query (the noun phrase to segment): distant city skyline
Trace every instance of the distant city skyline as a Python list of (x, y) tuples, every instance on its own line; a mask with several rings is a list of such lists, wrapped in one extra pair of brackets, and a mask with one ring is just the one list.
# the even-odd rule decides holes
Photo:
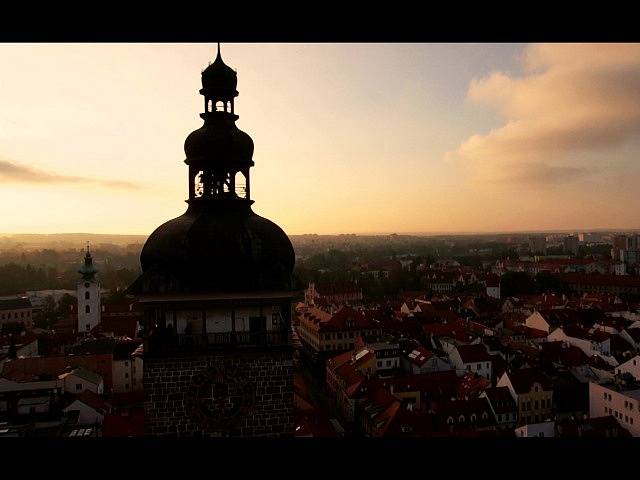
[[(238, 71), (237, 125), (255, 141), (252, 193), (256, 213), (275, 220), (288, 234), (475, 234), (560, 231), (631, 230), (639, 228), (636, 202), (640, 123), (640, 44), (222, 44), (224, 61)], [(183, 147), (187, 134), (201, 125), (200, 71), (215, 58), (215, 44), (33, 44), (0, 44), (0, 60), (6, 66), (0, 91), (0, 211), (3, 233), (97, 233), (149, 235), (158, 224), (185, 212), (187, 176)]]

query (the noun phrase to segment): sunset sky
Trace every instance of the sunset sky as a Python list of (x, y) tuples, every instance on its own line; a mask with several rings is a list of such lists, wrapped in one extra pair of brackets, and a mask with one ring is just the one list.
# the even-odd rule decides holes
[[(255, 212), (276, 222), (289, 234), (483, 232), (560, 229), (640, 228), (637, 193), (640, 183), (640, 44), (547, 44), (222, 44), (224, 62), (238, 71), (237, 126), (254, 138), (255, 148), (251, 188)], [(0, 205), (1, 233), (52, 233), (61, 232), (148, 234), (158, 225), (185, 212), (187, 170), (183, 148), (186, 135), (201, 126), (200, 72), (215, 56), (215, 44), (0, 44)]]

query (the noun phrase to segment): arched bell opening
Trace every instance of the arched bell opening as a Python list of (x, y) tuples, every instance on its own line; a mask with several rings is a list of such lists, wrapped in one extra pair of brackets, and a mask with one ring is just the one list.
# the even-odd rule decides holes
[(246, 184), (247, 186), (246, 178), (243, 172), (237, 171), (234, 177), (235, 193), (238, 198), (247, 199), (247, 193)]
[(201, 198), (204, 194), (204, 173), (201, 169), (193, 177), (192, 187), (193, 189), (193, 198)]

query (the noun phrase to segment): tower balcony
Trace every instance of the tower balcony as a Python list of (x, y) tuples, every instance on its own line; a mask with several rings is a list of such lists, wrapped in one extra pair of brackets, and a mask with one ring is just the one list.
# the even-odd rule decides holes
[(191, 354), (199, 352), (205, 353), (210, 351), (229, 350), (235, 350), (292, 347), (292, 333), (290, 329), (281, 328), (274, 330), (253, 332), (249, 331), (194, 333), (196, 334), (176, 333), (169, 331), (157, 331), (147, 336), (144, 349), (145, 357), (160, 357), (172, 355)]

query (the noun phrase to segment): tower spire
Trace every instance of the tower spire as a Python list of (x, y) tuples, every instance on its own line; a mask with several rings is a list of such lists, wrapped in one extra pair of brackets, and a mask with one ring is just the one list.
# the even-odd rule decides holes
[(220, 42), (217, 42), (217, 54), (216, 58), (220, 58), (221, 60), (221, 55)]

